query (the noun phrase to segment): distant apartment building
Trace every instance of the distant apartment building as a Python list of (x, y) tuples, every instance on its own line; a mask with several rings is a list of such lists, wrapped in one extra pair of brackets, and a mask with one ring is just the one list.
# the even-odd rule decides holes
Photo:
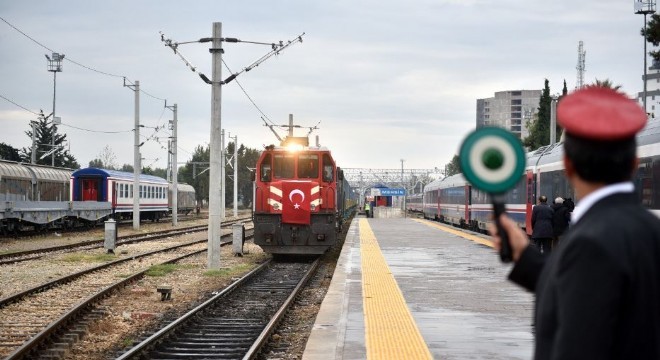
[(526, 125), (526, 120), (534, 119), (535, 114), (537, 113), (542, 90), (512, 90), (496, 92), (494, 97), (482, 99), (477, 99), (476, 122), (476, 127), (479, 128), (486, 126), (495, 126), (502, 127), (516, 134), (519, 138), (523, 139), (529, 135), (529, 131)]
[[(646, 95), (647, 98), (646, 111), (650, 118), (657, 118), (660, 114), (660, 63), (654, 61), (652, 65), (648, 70), (646, 76), (646, 80), (642, 74), (642, 78), (646, 81), (647, 88)], [(638, 92), (638, 100), (640, 105), (643, 106), (644, 91)]]

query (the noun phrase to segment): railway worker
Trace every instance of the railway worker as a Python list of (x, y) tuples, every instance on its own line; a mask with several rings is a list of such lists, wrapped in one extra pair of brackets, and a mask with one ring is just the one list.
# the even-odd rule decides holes
[[(644, 127), (648, 117), (636, 102), (611, 89), (592, 87), (577, 91), (563, 98), (557, 110), (559, 124), (565, 129), (564, 158), (565, 174), (580, 200), (573, 213), (571, 226), (562, 240), (562, 245), (549, 257), (541, 256), (535, 248), (530, 246), (524, 232), (508, 217), (503, 215), (500, 220), (509, 237), (515, 264), (509, 276), (510, 280), (535, 293), (536, 300), (535, 315), (535, 359), (660, 359), (660, 219), (644, 208), (635, 193), (631, 177), (637, 166), (635, 134)], [(496, 248), (501, 244), (495, 227), (490, 228)]]
[(371, 208), (370, 203), (369, 201), (365, 201), (364, 209), (365, 211), (366, 217), (369, 218), (370, 216), (370, 212)]
[(531, 237), (534, 244), (545, 254), (549, 254), (551, 250), (551, 245), (553, 237), (553, 224), (552, 222), (554, 210), (547, 204), (547, 197), (543, 195), (539, 197), (538, 204), (533, 207), (531, 220), (532, 228), (532, 233)]

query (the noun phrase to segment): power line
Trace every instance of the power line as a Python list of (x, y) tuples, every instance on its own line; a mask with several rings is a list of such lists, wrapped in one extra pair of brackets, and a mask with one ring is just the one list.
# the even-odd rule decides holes
[[(272, 125), (277, 126), (259, 107), (246, 91), (243, 86), (242, 86), (238, 80), (235, 80), (237, 84), (242, 91), (252, 104)], [(222, 61), (225, 66), (230, 73), (232, 73), (232, 70), (231, 70), (223, 59)]]
[[(66, 57), (65, 60), (88, 70), (104, 75), (111, 77), (128, 79), (123, 75), (119, 75), (99, 70), (83, 64), (79, 62), (75, 61), (69, 57)], [(53, 53), (54, 51), (45, 45), (31, 37), (21, 30), (0, 16), (0, 20), (4, 22), (9, 26), (41, 47)], [(141, 92), (148, 96), (161, 101), (165, 101), (165, 99), (155, 96), (147, 92), (140, 88), (140, 92)], [(130, 84), (131, 82), (129, 79), (128, 81)]]
[(26, 111), (38, 116), (39, 114), (33, 111), (28, 109), (21, 105), (20, 105), (13, 101), (9, 99), (2, 95), (0, 95), (0, 97), (9, 102), (15, 105), (16, 106), (21, 108)]
[(108, 131), (98, 130), (94, 130), (83, 128), (78, 127), (70, 125), (67, 124), (62, 122), (60, 125), (66, 126), (72, 128), (89, 132), (98, 133), (106, 133), (110, 134), (123, 133), (128, 133), (134, 131), (131, 129), (132, 130), (116, 131)]

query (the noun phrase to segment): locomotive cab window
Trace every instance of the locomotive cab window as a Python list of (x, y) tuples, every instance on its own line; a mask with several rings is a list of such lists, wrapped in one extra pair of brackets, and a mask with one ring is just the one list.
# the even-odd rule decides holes
[(272, 173), (271, 172), (271, 158), (270, 154), (269, 154), (264, 157), (261, 166), (259, 170), (260, 174), (260, 178), (262, 182), (270, 182), (271, 180)]
[(298, 158), (298, 178), (318, 178), (319, 174), (319, 159), (317, 154), (300, 154)]
[(333, 180), (333, 173), (334, 165), (332, 161), (332, 160), (328, 154), (324, 154), (323, 157), (323, 181), (328, 182), (334, 181)]
[(279, 154), (274, 154), (273, 169), (273, 176), (276, 178), (294, 178), (294, 167), (295, 159), (293, 154), (285, 153)]

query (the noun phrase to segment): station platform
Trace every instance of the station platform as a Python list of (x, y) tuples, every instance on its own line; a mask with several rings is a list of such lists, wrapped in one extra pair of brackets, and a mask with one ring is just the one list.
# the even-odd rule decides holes
[(303, 356), (304, 360), (359, 359), (531, 359), (533, 354), (532, 316), (533, 309), (533, 295), (506, 280), (511, 265), (502, 264), (486, 236), (466, 232), (435, 222), (412, 218), (390, 219), (366, 218), (361, 216), (353, 219), (328, 291), (322, 304)]

